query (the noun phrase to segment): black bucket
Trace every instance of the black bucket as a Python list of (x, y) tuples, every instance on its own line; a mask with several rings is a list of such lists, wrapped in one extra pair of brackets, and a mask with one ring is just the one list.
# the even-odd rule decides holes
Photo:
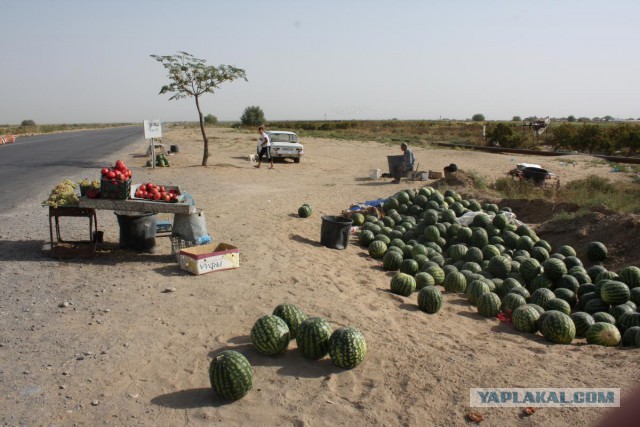
[(170, 148), (171, 153), (177, 153), (179, 152), (179, 148), (178, 145), (171, 145)]
[(120, 229), (120, 234), (119, 247), (125, 249), (129, 249), (139, 252), (155, 253), (156, 248), (156, 244), (155, 240), (157, 223), (155, 213), (116, 212), (115, 213), (117, 217)]
[(321, 235), (321, 244), (326, 247), (336, 249), (345, 249), (348, 245), (352, 225), (353, 221), (348, 218), (340, 216), (322, 216)]

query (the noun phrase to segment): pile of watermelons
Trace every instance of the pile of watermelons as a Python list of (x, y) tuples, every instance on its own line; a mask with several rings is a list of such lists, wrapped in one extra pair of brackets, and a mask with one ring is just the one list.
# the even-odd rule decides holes
[(640, 347), (640, 267), (628, 266), (618, 271), (609, 271), (602, 264), (608, 257), (607, 247), (598, 241), (589, 243), (586, 251), (590, 267), (585, 266), (573, 247), (566, 245), (556, 248), (538, 237), (532, 228), (515, 220), (510, 208), (463, 198), (453, 190), (440, 191), (429, 186), (417, 190), (403, 190), (385, 200), (383, 217), (368, 215), (357, 221), (362, 223), (358, 238), (371, 257), (381, 261), (384, 271), (399, 271), (390, 281), (391, 292), (407, 297), (418, 291), (417, 304), (426, 313), (436, 313), (442, 306), (441, 286), (447, 292), (463, 294), (482, 316), (510, 320), (517, 331), (542, 334), (551, 343), (570, 343), (576, 338), (586, 338), (588, 343), (609, 346), (622, 345)]
[[(319, 317), (308, 317), (303, 310), (294, 304), (286, 303), (277, 306), (271, 315), (262, 316), (255, 322), (250, 334), (252, 343), (259, 353), (270, 356), (281, 354), (287, 349), (291, 340), (295, 339), (298, 347), (304, 357), (316, 360), (321, 359), (328, 354), (335, 365), (345, 369), (355, 368), (364, 360), (367, 348), (364, 336), (359, 330), (349, 327), (343, 327), (333, 330), (327, 321)], [(210, 363), (209, 374), (211, 385), (218, 395), (227, 400), (237, 400), (247, 394), (253, 383), (253, 372), (250, 364), (244, 355), (232, 350), (226, 350), (217, 355)]]
[[(155, 162), (155, 166), (158, 167), (170, 167), (170, 163), (165, 154), (157, 154), (156, 157)], [(152, 166), (151, 160), (148, 160), (146, 164), (147, 168)]]

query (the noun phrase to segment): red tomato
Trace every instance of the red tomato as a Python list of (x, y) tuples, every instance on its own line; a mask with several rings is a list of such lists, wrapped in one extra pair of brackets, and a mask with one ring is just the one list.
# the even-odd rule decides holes
[(109, 168), (107, 167), (103, 167), (101, 171), (101, 175), (103, 175), (104, 176), (108, 174), (109, 170)]
[(138, 187), (139, 190), (147, 192), (146, 191), (147, 189), (145, 184), (143, 184)]
[(140, 190), (137, 190), (135, 193), (135, 197), (138, 198), (142, 198), (143, 194), (144, 193)]
[(153, 199), (155, 200), (159, 200), (160, 198), (160, 194), (156, 192), (154, 193), (153, 194)]
[(116, 176), (115, 172), (114, 172), (110, 170), (109, 170), (106, 175), (107, 178), (110, 179), (114, 179)]
[(171, 200), (171, 199), (170, 195), (166, 194), (165, 194), (163, 198), (164, 201), (166, 202), (170, 202)]
[(161, 193), (166, 191), (164, 186), (159, 186), (159, 190)]

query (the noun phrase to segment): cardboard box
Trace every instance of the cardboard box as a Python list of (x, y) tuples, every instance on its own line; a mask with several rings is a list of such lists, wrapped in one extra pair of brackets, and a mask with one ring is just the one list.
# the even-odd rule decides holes
[(210, 244), (195, 246), (181, 249), (179, 255), (179, 263), (181, 268), (195, 275), (224, 270), (231, 269), (239, 267), (239, 249), (235, 246), (224, 243)]
[(442, 172), (439, 172), (430, 170), (429, 169), (428, 174), (429, 179), (441, 179), (442, 177)]

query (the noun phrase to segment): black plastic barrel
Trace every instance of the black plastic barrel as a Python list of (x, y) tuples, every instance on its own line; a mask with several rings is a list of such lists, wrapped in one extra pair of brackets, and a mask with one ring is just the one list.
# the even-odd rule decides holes
[(348, 246), (351, 229), (353, 221), (348, 218), (340, 216), (322, 216), (321, 235), (321, 244), (326, 247), (334, 249), (344, 249)]
[(157, 222), (155, 213), (118, 212), (115, 213), (117, 217), (120, 229), (119, 242), (119, 247), (125, 249), (129, 249), (139, 252), (155, 253), (156, 245), (155, 239)]
[(398, 167), (402, 165), (404, 157), (403, 155), (395, 155), (391, 156), (387, 156), (388, 160), (389, 173), (393, 176), (398, 168)]
[(170, 148), (171, 153), (178, 153), (179, 151), (179, 146), (177, 145), (171, 145)]

